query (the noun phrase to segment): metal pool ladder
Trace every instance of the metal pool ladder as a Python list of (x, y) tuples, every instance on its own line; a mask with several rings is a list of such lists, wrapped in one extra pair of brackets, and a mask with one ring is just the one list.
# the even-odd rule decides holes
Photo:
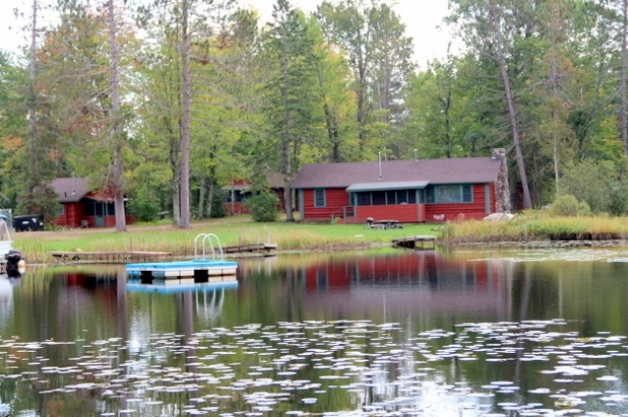
[(196, 236), (194, 242), (194, 255), (196, 260), (198, 260), (199, 244), (200, 240), (200, 248), (202, 251), (202, 256), (201, 260), (206, 260), (206, 244), (208, 244), (211, 251), (212, 260), (216, 260), (216, 252), (214, 246), (214, 242), (220, 255), (220, 260), (224, 260), (224, 256), (223, 251), (219, 238), (215, 234), (211, 233), (201, 233)]

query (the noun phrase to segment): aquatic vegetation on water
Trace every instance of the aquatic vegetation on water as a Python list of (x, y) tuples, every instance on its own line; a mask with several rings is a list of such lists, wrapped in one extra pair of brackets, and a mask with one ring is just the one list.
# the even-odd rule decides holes
[[(146, 340), (123, 339), (23, 342), (16, 338), (0, 341), (0, 409), (15, 415), (112, 416), (159, 416), (218, 415), (222, 417), (275, 415), (344, 417), (401, 416), (494, 416), (625, 415), (628, 411), (628, 348), (626, 337), (603, 333), (584, 336), (568, 330), (569, 322), (557, 320), (459, 324), (450, 330), (435, 329), (411, 336), (400, 323), (377, 324), (367, 320), (281, 322), (271, 326), (252, 324), (231, 328), (214, 328), (191, 334), (153, 334)], [(526, 377), (523, 367), (532, 367), (535, 378)]]

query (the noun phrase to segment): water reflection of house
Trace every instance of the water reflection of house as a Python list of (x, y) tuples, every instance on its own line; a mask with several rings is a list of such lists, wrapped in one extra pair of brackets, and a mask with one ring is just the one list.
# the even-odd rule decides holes
[(388, 308), (443, 310), (452, 311), (487, 310), (504, 310), (509, 302), (510, 269), (505, 262), (485, 260), (471, 262), (461, 259), (451, 259), (434, 251), (417, 251), (400, 255), (361, 257), (308, 266), (301, 275), (307, 292), (308, 302), (315, 302), (323, 304), (328, 308), (352, 309), (381, 302), (382, 296), (386, 296), (390, 301)]
[(60, 316), (62, 317), (90, 310), (93, 305), (99, 306), (99, 314), (103, 314), (107, 317), (112, 318), (116, 317), (118, 307), (117, 292), (117, 278), (116, 274), (111, 272), (107, 273), (103, 272), (94, 273), (76, 272), (61, 272), (54, 274), (55, 279), (63, 282), (65, 288), (60, 294), (59, 308)]

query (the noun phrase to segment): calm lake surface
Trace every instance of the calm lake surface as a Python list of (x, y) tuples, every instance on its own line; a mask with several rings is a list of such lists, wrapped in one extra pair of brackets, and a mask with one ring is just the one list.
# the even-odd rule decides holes
[(294, 255), (240, 260), (237, 283), (221, 288), (207, 287), (183, 288), (128, 285), (124, 266), (61, 266), (30, 269), (19, 279), (0, 277), (0, 416), (174, 416), (207, 415), (224, 417), (291, 416), (546, 416), (563, 415), (628, 415), (628, 248), (611, 249), (406, 251), (384, 250), (373, 252)]

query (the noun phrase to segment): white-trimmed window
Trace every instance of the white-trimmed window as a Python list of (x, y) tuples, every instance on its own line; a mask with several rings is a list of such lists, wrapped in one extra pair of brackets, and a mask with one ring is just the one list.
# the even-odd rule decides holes
[(317, 208), (322, 208), (326, 207), (326, 190), (324, 189), (314, 189), (314, 207)]
[(431, 204), (465, 203), (473, 203), (472, 186), (468, 184), (466, 185), (444, 185), (428, 187), (426, 189), (426, 203)]

